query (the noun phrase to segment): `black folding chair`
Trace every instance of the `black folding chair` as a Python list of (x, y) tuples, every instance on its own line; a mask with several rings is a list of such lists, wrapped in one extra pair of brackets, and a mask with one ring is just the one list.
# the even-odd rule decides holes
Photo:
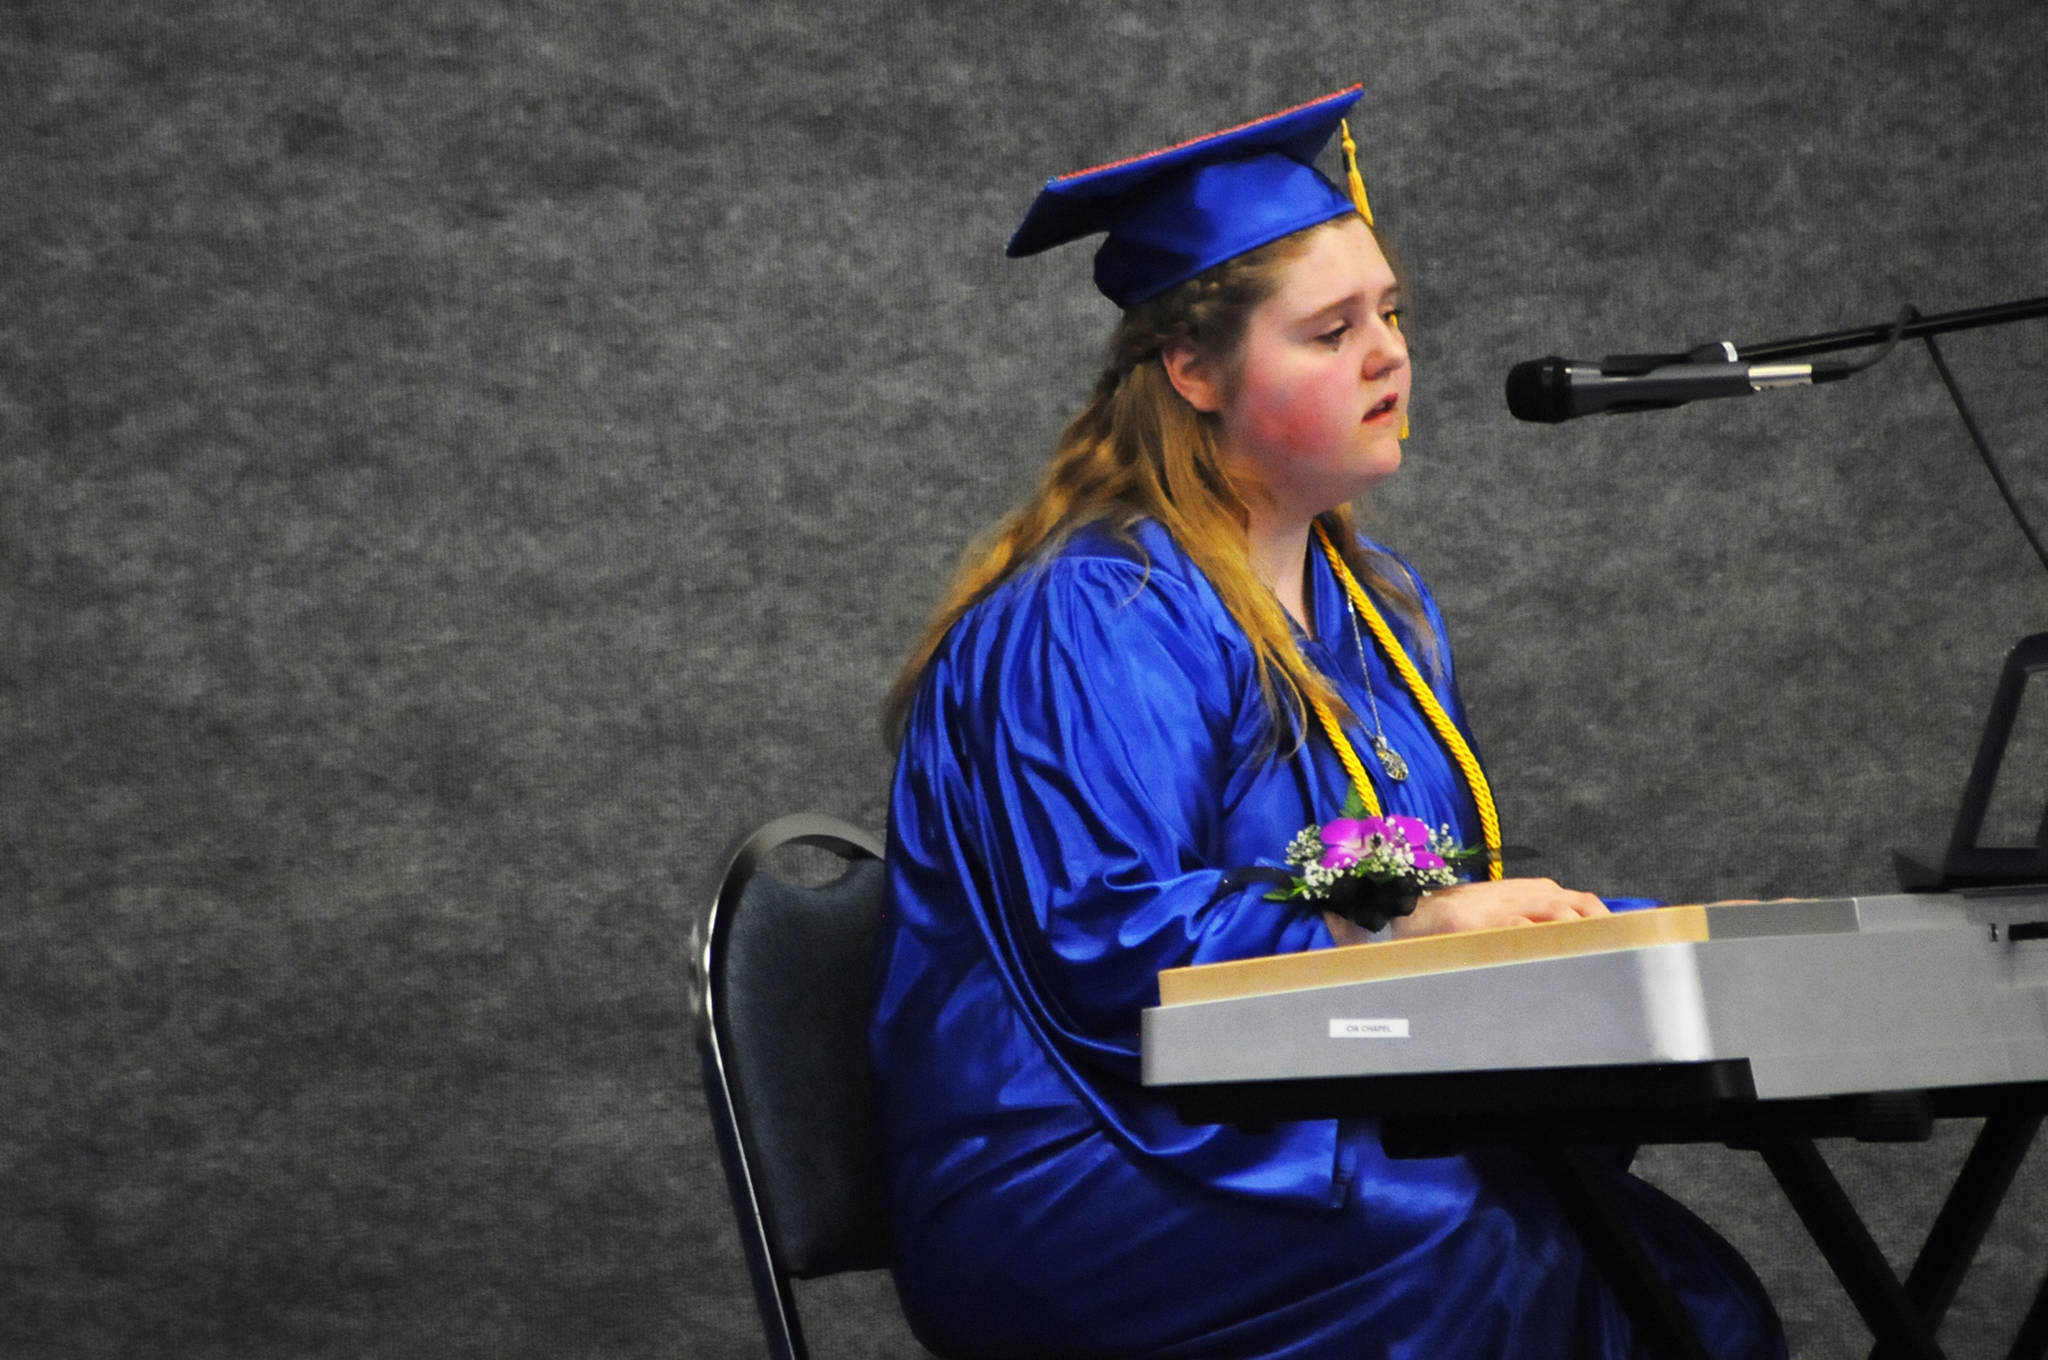
[[(888, 1266), (889, 1238), (879, 1167), (866, 1034), (873, 1003), (873, 954), (887, 890), (879, 843), (865, 831), (826, 816), (798, 814), (773, 820), (747, 839), (729, 860), (708, 923), (703, 957), (704, 1015), (701, 1038), (705, 1090), (770, 1355), (776, 1360), (805, 1360), (808, 1355), (790, 1281)], [(793, 844), (825, 848), (848, 861), (841, 876), (817, 888), (793, 884), (763, 870), (763, 859), (777, 848)]]

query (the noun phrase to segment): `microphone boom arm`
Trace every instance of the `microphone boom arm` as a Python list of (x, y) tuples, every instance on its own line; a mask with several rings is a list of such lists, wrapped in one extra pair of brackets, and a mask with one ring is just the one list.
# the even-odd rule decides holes
[(1778, 360), (1886, 343), (1896, 331), (1902, 339), (1914, 339), (1966, 329), (2000, 325), (2048, 316), (2048, 296), (1917, 318), (1906, 323), (1902, 331), (1895, 321), (1868, 327), (1737, 347), (1736, 357), (1747, 362)]

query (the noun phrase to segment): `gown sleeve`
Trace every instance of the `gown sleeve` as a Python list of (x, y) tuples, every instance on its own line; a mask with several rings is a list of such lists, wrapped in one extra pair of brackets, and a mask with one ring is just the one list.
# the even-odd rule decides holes
[(1158, 971), (1181, 965), (1301, 950), (1331, 943), (1319, 917), (1264, 900), (1269, 887), (1222, 888), (1231, 863), (1224, 829), (1249, 767), (1271, 748), (1249, 649), (1242, 636), (1219, 628), (1214, 595), (1183, 577), (1115, 557), (1061, 557), (1029, 575), (1011, 605), (972, 619), (939, 657), (912, 716), (904, 756), (925, 765), (908, 784), (923, 791), (911, 807), (897, 807), (899, 843), (910, 861), (965, 887), (991, 954), (1051, 1046), (1067, 1060), (1137, 1080), (1139, 1011), (1157, 1002)]

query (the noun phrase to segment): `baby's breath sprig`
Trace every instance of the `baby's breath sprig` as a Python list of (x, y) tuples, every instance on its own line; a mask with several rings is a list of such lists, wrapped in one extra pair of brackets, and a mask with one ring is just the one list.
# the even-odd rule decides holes
[(1423, 892), (1462, 881), (1457, 865), (1485, 858), (1487, 851), (1462, 847), (1447, 824), (1433, 829), (1418, 819), (1401, 815), (1365, 816), (1347, 800), (1346, 814), (1326, 824), (1307, 826), (1290, 841), (1283, 859), (1295, 872), (1290, 886), (1268, 895), (1269, 900), (1305, 902), (1346, 917), (1372, 931), (1382, 928), (1393, 918), (1411, 913)]

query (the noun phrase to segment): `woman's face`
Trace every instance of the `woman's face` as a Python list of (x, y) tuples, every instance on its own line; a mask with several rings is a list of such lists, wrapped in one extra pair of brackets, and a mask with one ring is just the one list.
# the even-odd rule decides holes
[(1410, 378), (1406, 345), (1395, 318), (1400, 308), (1396, 278), (1366, 224), (1349, 216), (1337, 225), (1315, 231), (1306, 249), (1283, 268), (1279, 289), (1252, 313), (1238, 354), (1217, 394), (1223, 458), (1232, 477), (1252, 495), (1263, 494), (1276, 514), (1306, 518), (1351, 500), (1398, 469), (1402, 458), (1399, 437), (1409, 398)]

